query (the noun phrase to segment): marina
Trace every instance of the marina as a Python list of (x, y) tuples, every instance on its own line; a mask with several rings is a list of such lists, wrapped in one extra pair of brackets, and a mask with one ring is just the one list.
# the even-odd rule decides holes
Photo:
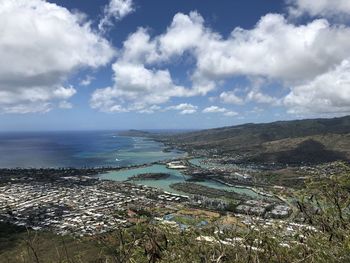
[[(140, 174), (155, 173), (165, 173), (171, 175), (167, 178), (158, 180), (138, 180), (134, 182), (137, 184), (154, 187), (158, 188), (162, 190), (177, 194), (185, 194), (170, 187), (172, 184), (185, 182), (192, 177), (182, 173), (181, 170), (171, 169), (167, 168), (167, 166), (163, 164), (155, 164), (149, 166), (118, 170), (120, 171), (110, 171), (99, 175), (99, 178), (103, 180), (109, 180), (121, 182), (130, 180), (130, 178), (136, 176)], [(264, 196), (259, 194), (252, 190), (248, 187), (242, 186), (228, 186), (222, 183), (212, 180), (206, 180), (202, 182), (197, 182), (197, 184), (221, 190), (229, 191), (233, 191), (239, 194), (244, 194), (249, 196), (252, 198), (264, 198)]]

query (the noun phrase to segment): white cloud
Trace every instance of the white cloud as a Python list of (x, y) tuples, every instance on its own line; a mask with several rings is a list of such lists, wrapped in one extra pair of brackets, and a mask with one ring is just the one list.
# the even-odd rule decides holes
[(277, 106), (281, 105), (281, 99), (264, 93), (261, 90), (265, 83), (265, 80), (261, 78), (251, 78), (250, 80), (250, 84), (251, 86), (244, 89), (240, 89), (241, 92), (244, 91), (247, 93), (241, 97), (237, 96), (236, 93), (238, 89), (231, 91), (226, 91), (221, 93), (219, 97), (222, 102), (224, 103), (238, 105), (243, 105), (249, 102), (253, 102), (261, 104), (269, 104), (273, 106)]
[(0, 108), (2, 112), (7, 113), (24, 113), (47, 112), (52, 109), (52, 104), (48, 102), (54, 100), (66, 100), (73, 96), (77, 91), (72, 87), (65, 88), (61, 86), (59, 87), (13, 87), (12, 90), (4, 90), (0, 89)]
[(65, 101), (61, 101), (59, 104), (59, 108), (64, 109), (72, 109), (73, 107), (73, 105), (69, 102)]
[(157, 53), (157, 43), (151, 39), (151, 37), (148, 32), (146, 28), (139, 28), (136, 32), (132, 34), (124, 41), (123, 45), (123, 49), (120, 55), (119, 60), (131, 63), (146, 64), (146, 62), (151, 62), (156, 60), (160, 57)]
[(118, 20), (116, 21), (120, 20), (129, 14), (135, 11), (133, 1), (131, 0), (110, 0), (109, 4), (104, 8), (104, 12), (103, 17), (100, 21), (99, 26), (98, 26), (101, 31), (105, 31), (106, 29), (107, 28), (113, 26), (113, 19)]
[(157, 42), (158, 40), (159, 51), (162, 59), (169, 58), (176, 55), (178, 56), (183, 54), (185, 51), (197, 48), (200, 43), (205, 35), (204, 20), (197, 12), (192, 12), (188, 15), (180, 13), (175, 15), (171, 24), (167, 29), (166, 33), (158, 37)]
[(305, 13), (307, 13), (312, 16), (323, 16), (330, 17), (328, 16), (346, 15), (350, 15), (350, 1), (346, 0), (288, 0), (287, 2), (291, 4), (290, 13), (294, 16), (299, 16)]
[(240, 105), (244, 104), (244, 99), (240, 98), (242, 97), (237, 96), (235, 92), (233, 91), (229, 91), (227, 92), (222, 92), (219, 97), (220, 97), (221, 101), (225, 103), (230, 104)]
[(3, 113), (15, 114), (19, 114), (38, 113), (45, 113), (49, 112), (52, 108), (50, 103), (41, 103), (39, 104), (37, 103), (28, 102), (24, 104), (17, 104), (9, 106), (6, 106), (6, 105), (1, 108)]
[(310, 82), (299, 86), (294, 87), (284, 100), (285, 105), (289, 108), (289, 112), (298, 114), (311, 113), (319, 113), (323, 114), (334, 113), (350, 113), (350, 62), (346, 60), (341, 63), (341, 64), (330, 71), (319, 76)]
[(161, 110), (161, 107), (160, 107), (156, 105), (153, 105), (148, 108), (144, 108), (140, 110), (139, 109), (139, 113), (144, 113), (151, 114)]
[[(113, 64), (114, 78), (114, 86), (109, 88), (96, 90), (92, 96), (91, 101), (91, 106), (96, 109), (109, 112), (109, 108), (115, 105), (124, 105), (123, 108), (134, 111), (146, 110), (151, 105), (164, 103), (168, 101), (173, 97), (187, 97), (197, 95), (201, 92), (194, 89), (189, 89), (175, 83), (172, 78), (169, 70), (160, 68), (158, 62), (170, 63), (169, 59), (174, 56), (177, 50), (182, 50), (190, 45), (185, 43), (187, 38), (174, 40), (182, 47), (178, 48), (167, 46), (171, 44), (167, 41), (168, 31), (171, 36), (176, 25), (180, 24), (185, 26), (186, 22), (179, 20), (191, 20), (186, 16), (181, 14), (175, 16), (172, 26), (168, 29), (167, 33), (152, 39), (147, 30), (143, 28), (139, 28), (135, 33), (131, 34), (125, 42), (116, 62)], [(195, 13), (191, 13), (194, 19), (202, 19)], [(192, 113), (190, 110), (185, 113)], [(198, 90), (203, 88), (199, 86)]]
[(245, 30), (240, 28), (236, 28), (227, 40), (210, 38), (208, 41), (201, 41), (202, 45), (199, 45), (197, 68), (197, 74), (205, 78), (222, 79), (229, 77), (241, 75), (254, 76), (263, 76), (284, 81), (295, 82), (314, 78), (316, 76), (325, 72), (331, 67), (341, 61), (345, 56), (349, 56), (350, 52), (345, 48), (350, 42), (350, 29), (343, 27), (330, 26), (326, 20), (315, 20), (308, 24), (297, 26), (289, 23), (282, 15), (274, 14), (269, 14), (261, 18), (256, 27), (250, 30)]
[[(91, 99), (91, 106), (102, 111), (111, 111), (107, 108), (117, 105), (124, 105), (123, 108), (139, 111), (142, 107), (146, 109), (149, 105), (166, 103), (171, 97), (186, 97), (198, 95), (204, 95), (215, 87), (215, 83), (209, 80), (199, 79), (195, 82), (192, 88), (186, 88), (174, 82), (168, 69), (164, 68), (160, 68), (159, 64), (163, 62), (165, 67), (168, 62), (169, 64), (174, 56), (180, 56), (188, 49), (196, 46), (196, 41), (199, 40), (203, 29), (203, 19), (197, 12), (191, 12), (189, 16), (182, 14), (175, 15), (172, 23), (165, 33), (152, 39), (147, 30), (143, 28), (139, 28), (135, 33), (131, 34), (124, 43), (123, 48), (113, 66), (114, 76), (114, 86), (104, 89), (100, 89), (94, 92)], [(190, 32), (192, 37), (188, 38)]]
[(232, 111), (228, 111), (224, 113), (224, 116), (230, 117), (234, 117), (240, 115), (236, 112)]
[[(350, 30), (347, 26), (335, 25), (330, 25), (326, 19), (318, 19), (304, 25), (295, 25), (287, 21), (282, 15), (274, 14), (269, 14), (262, 17), (253, 29), (247, 30), (236, 28), (226, 40), (207, 30), (203, 30), (203, 38), (195, 49), (197, 64), (194, 76), (199, 79), (216, 82), (237, 76), (262, 77), (277, 83), (281, 86), (292, 90), (296, 87), (314, 82), (318, 77), (328, 73), (345, 59), (350, 58), (350, 51), (347, 47), (350, 43)], [(276, 106), (281, 105), (282, 99), (265, 94), (258, 88), (252, 88), (244, 100), (270, 104)], [(220, 97), (223, 102), (241, 103), (234, 93), (225, 93)], [(316, 94), (321, 91), (313, 90)], [(285, 106), (290, 107), (290, 103)]]
[[(287, 89), (311, 83), (317, 78), (337, 67), (344, 60), (350, 58), (350, 28), (343, 25), (332, 25), (325, 19), (317, 19), (305, 24), (297, 25), (292, 23), (279, 14), (267, 14), (251, 29), (235, 28), (227, 38), (205, 26), (204, 19), (196, 12), (192, 12), (188, 15), (179, 13), (175, 15), (171, 24), (163, 34), (152, 37), (146, 29), (140, 28), (126, 40), (117, 60), (113, 66), (115, 76), (113, 87), (98, 90), (93, 94), (91, 106), (100, 110), (106, 111), (115, 105), (120, 105), (129, 110), (146, 108), (154, 104), (161, 104), (168, 101), (173, 97), (184, 97), (205, 95), (214, 90), (226, 80), (238, 76), (246, 76), (250, 78), (262, 78), (274, 82)], [(222, 92), (220, 98), (224, 103), (242, 104), (247, 101), (276, 105), (281, 105), (281, 99), (263, 93), (260, 88), (249, 91), (244, 99), (239, 97), (233, 92)], [(183, 56), (192, 58), (195, 65), (190, 76), (191, 83), (190, 87), (184, 87), (173, 80), (167, 67), (173, 63), (174, 59), (180, 61)]]
[(114, 51), (106, 40), (93, 32), (88, 21), (84, 20), (84, 15), (70, 12), (66, 9), (55, 4), (40, 0), (9, 0), (0, 2), (0, 30), (1, 34), (0, 41), (0, 91), (1, 95), (0, 104), (0, 112), (15, 113), (45, 112), (51, 109), (53, 100), (66, 100), (75, 94), (76, 90), (71, 87), (66, 88), (61, 85), (71, 74), (84, 67), (96, 68), (107, 64), (114, 55)]
[(82, 86), (89, 86), (91, 83), (95, 78), (95, 77), (88, 75), (83, 79), (81, 80), (79, 84)]
[(112, 88), (113, 87), (109, 87), (102, 89), (98, 89), (93, 93), (91, 98), (90, 101), (90, 106), (94, 109), (99, 109), (100, 111), (107, 112), (125, 112), (126, 110), (121, 105), (116, 102), (115, 103), (115, 98), (117, 98), (118, 97), (117, 90)]
[(227, 112), (227, 109), (225, 108), (221, 108), (217, 106), (211, 106), (206, 108), (201, 112), (206, 113), (222, 113)]
[(59, 99), (68, 99), (73, 96), (76, 92), (76, 90), (71, 86), (68, 88), (60, 87), (56, 89), (53, 91), (54, 97), (58, 98)]
[(175, 106), (171, 106), (167, 107), (167, 110), (175, 110), (180, 111), (180, 114), (184, 115), (189, 114), (193, 114), (197, 112), (198, 107), (188, 103), (183, 103)]
[(263, 104), (268, 104), (273, 105), (275, 106), (280, 105), (280, 99), (271, 96), (263, 93), (258, 89), (252, 89), (252, 90), (248, 92), (246, 99), (247, 101), (251, 101)]
[(113, 65), (115, 86), (103, 89), (99, 89), (94, 92), (91, 99), (91, 107), (97, 109), (108, 112), (111, 111), (109, 108), (124, 102), (125, 100), (129, 102), (127, 106), (124, 107), (130, 110), (134, 110), (139, 111), (153, 104), (161, 104), (167, 102), (172, 96), (183, 96), (185, 93), (185, 88), (174, 84), (168, 70), (164, 70), (146, 69), (143, 65), (120, 62), (117, 62)]
[[(247, 30), (236, 28), (227, 39), (213, 33), (208, 29), (202, 29), (202, 40), (196, 42), (196, 46), (191, 49), (197, 61), (197, 65), (193, 76), (197, 79), (204, 80), (208, 83), (215, 83), (220, 80), (242, 75), (250, 77), (258, 77), (262, 76), (277, 82), (293, 90), (301, 85), (313, 85), (314, 81), (324, 74), (326, 74), (336, 67), (345, 59), (350, 58), (350, 50), (346, 47), (350, 46), (350, 30), (347, 26), (330, 25), (326, 19), (318, 19), (304, 25), (295, 25), (287, 21), (282, 15), (274, 14), (269, 14), (261, 18), (253, 29)], [(254, 88), (248, 92), (245, 100), (268, 104), (276, 106), (281, 105), (281, 99), (265, 94), (259, 89)], [(220, 98), (224, 102), (238, 104), (243, 102), (234, 93), (225, 92)], [(323, 92), (314, 88), (314, 93), (322, 97)], [(336, 87), (332, 85), (327, 87), (337, 94)], [(311, 106), (308, 111), (320, 111)], [(334, 111), (333, 105), (327, 110)], [(293, 104), (287, 104), (288, 109)], [(306, 92), (305, 97), (310, 96)], [(215, 85), (208, 89), (212, 89)]]
[(263, 86), (266, 84), (267, 80), (263, 78), (255, 77), (256, 78), (251, 78), (250, 81), (251, 87), (247, 89), (248, 93), (246, 95), (245, 101), (248, 102), (253, 102), (261, 104), (269, 104), (273, 106), (279, 106), (281, 103), (281, 99), (267, 94), (262, 91)]
[(223, 108), (216, 106), (211, 106), (209, 107), (208, 107), (202, 110), (203, 113), (221, 113), (225, 116), (228, 117), (233, 117), (238, 115), (238, 113), (237, 112), (231, 111), (225, 108)]

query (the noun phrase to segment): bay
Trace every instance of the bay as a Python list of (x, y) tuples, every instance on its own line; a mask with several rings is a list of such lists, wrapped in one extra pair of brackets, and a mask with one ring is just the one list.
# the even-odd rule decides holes
[(120, 167), (144, 164), (162, 160), (166, 160), (180, 157), (185, 154), (177, 151), (163, 152), (165, 146), (161, 143), (152, 140), (148, 138), (118, 136), (118, 132), (112, 131), (68, 131), (63, 132), (30, 132), (0, 133), (0, 168), (14, 168), (18, 167), (23, 168), (70, 167), (80, 168), (87, 167), (96, 167), (107, 166)]

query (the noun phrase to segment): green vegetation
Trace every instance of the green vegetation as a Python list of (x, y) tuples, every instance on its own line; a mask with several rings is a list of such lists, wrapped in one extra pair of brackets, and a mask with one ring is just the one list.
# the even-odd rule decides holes
[(229, 228), (222, 229), (222, 224), (210, 223), (207, 227), (202, 229), (192, 228), (187, 231), (180, 231), (178, 227), (164, 224), (142, 223), (130, 228), (121, 229), (91, 238), (74, 239), (70, 237), (61, 237), (47, 232), (35, 232), (5, 224), (0, 224), (0, 262), (28, 263), (32, 262), (53, 263), (102, 262), (129, 263), (157, 262), (162, 263), (210, 262), (265, 263), (279, 262), (284, 263), (305, 262), (309, 263), (350, 262), (350, 168), (344, 165), (343, 172), (330, 176), (323, 176), (315, 177), (306, 182), (306, 187), (296, 192), (299, 199), (297, 205), (299, 214), (295, 217), (304, 220), (308, 227), (300, 228), (292, 235), (287, 235), (286, 230), (277, 224), (266, 226), (260, 221), (252, 221), (253, 227), (244, 227), (241, 223), (231, 224)]
[(305, 184), (304, 181), (305, 181), (304, 177), (294, 172), (287, 169), (283, 169), (285, 170), (269, 171), (260, 173), (257, 178), (260, 180), (263, 180), (266, 184), (270, 185), (274, 185), (283, 186), (290, 188), (299, 189), (303, 188)]
[(11, 224), (4, 223), (0, 223), (0, 252), (10, 248), (15, 245), (18, 239), (19, 234), (25, 231), (25, 228), (15, 226)]
[(163, 137), (163, 141), (171, 145), (174, 145), (189, 151), (201, 150), (205, 150), (219, 154), (224, 155), (239, 156), (241, 162), (275, 162), (292, 164), (309, 163), (317, 163), (328, 162), (338, 160), (350, 160), (350, 116), (340, 118), (287, 121), (282, 121), (264, 124), (250, 124), (206, 130)]
[(7, 224), (0, 223), (0, 262), (3, 263), (48, 263), (53, 262), (57, 263), (70, 262), (98, 262), (106, 257), (104, 256), (100, 258), (101, 250), (98, 243), (89, 239), (82, 240), (74, 239), (67, 236), (63, 237), (47, 232), (37, 232), (20, 228)]
[(177, 183), (170, 185), (170, 187), (176, 190), (191, 194), (205, 196), (211, 198), (224, 198), (236, 200), (244, 200), (249, 199), (248, 196), (229, 191), (222, 190), (209, 187), (193, 183), (187, 182), (183, 183)]
[(169, 175), (171, 174), (163, 173), (142, 173), (144, 174), (139, 174), (131, 177), (127, 180), (130, 181), (147, 180), (160, 180), (165, 179), (171, 176)]
[(205, 220), (204, 218), (199, 218), (187, 216), (175, 216), (173, 219), (175, 222), (190, 226), (195, 226)]

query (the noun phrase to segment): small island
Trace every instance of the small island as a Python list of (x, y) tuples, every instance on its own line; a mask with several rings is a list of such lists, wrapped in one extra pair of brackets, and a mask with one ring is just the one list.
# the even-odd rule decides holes
[(163, 173), (142, 173), (144, 174), (139, 174), (131, 177), (127, 180), (129, 181), (133, 181), (148, 180), (158, 180), (167, 179), (170, 175), (171, 174)]

